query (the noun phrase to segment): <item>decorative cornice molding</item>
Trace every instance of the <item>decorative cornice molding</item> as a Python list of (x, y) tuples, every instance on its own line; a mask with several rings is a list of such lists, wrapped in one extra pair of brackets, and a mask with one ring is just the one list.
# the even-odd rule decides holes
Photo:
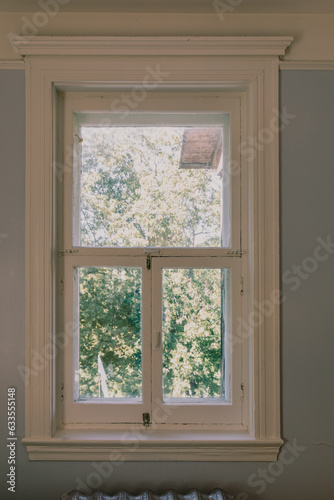
[(169, 36), (163, 37), (136, 37), (80, 36), (69, 37), (59, 36), (25, 36), (11, 35), (11, 42), (14, 48), (23, 56), (69, 56), (82, 55), (86, 56), (103, 55), (172, 55), (176, 56), (189, 55), (244, 56), (283, 56), (293, 40), (293, 37), (284, 36), (252, 37), (245, 36), (237, 37), (222, 37), (218, 36), (202, 37)]
[(24, 61), (22, 60), (0, 60), (0, 70), (23, 70), (24, 68)]
[[(302, 61), (292, 60), (286, 61), (280, 61), (279, 66), (279, 70), (298, 70), (321, 71), (334, 71), (334, 60), (332, 61), (306, 60)], [(0, 70), (24, 70), (25, 66), (24, 64), (24, 60), (0, 60)]]
[(279, 66), (279, 70), (334, 70), (334, 60), (325, 61), (313, 60), (302, 60), (300, 61), (289, 60), (285, 61), (280, 61)]

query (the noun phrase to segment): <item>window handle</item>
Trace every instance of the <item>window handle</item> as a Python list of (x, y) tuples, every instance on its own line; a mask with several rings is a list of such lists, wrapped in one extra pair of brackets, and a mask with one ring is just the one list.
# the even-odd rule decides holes
[(158, 331), (156, 332), (155, 333), (155, 349), (160, 349), (161, 347), (161, 333), (162, 332)]

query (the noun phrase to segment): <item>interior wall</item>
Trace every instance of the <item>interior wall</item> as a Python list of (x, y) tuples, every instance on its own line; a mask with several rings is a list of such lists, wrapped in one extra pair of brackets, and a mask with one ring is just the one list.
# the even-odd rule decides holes
[[(333, 500), (334, 486), (332, 468), (334, 453), (333, 353), (334, 347), (334, 247), (333, 189), (334, 71), (281, 71), (281, 111), (295, 116), (281, 133), (281, 266), (283, 299), (281, 320), (282, 358), (282, 420), (283, 436), (286, 441), (278, 462), (274, 464), (251, 462), (179, 463), (175, 462), (98, 464), (93, 462), (29, 462), (26, 451), (21, 442), (24, 432), (24, 384), (17, 368), (24, 365), (24, 177), (25, 148), (24, 71), (1, 71), (0, 76), (0, 335), (1, 404), (0, 409), (0, 499), (15, 498), (19, 500), (57, 500), (61, 494), (79, 486), (84, 490), (96, 484), (109, 492), (125, 488), (134, 493), (147, 488), (160, 492), (172, 488), (184, 492), (194, 487), (208, 492), (216, 487), (223, 487), (235, 494), (238, 500), (278, 500), (295, 498)], [(6, 397), (8, 386), (17, 390), (17, 491), (15, 496), (7, 491), (6, 476), (8, 470)]]

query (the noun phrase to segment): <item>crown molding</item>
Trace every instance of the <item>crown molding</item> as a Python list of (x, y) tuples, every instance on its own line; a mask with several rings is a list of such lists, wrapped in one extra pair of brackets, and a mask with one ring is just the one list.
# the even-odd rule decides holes
[(284, 61), (280, 61), (279, 66), (279, 70), (334, 70), (334, 60), (325, 61), (313, 60), (303, 60), (299, 61), (289, 60)]
[[(284, 61), (279, 61), (279, 70), (293, 70), (326, 71), (334, 71), (334, 60), (330, 61), (308, 60), (299, 61), (291, 60)], [(0, 60), (0, 70), (24, 70), (25, 66), (24, 64), (24, 60)]]
[(169, 36), (163, 37), (137, 37), (81, 36), (66, 37), (62, 36), (25, 36), (11, 35), (10, 40), (15, 50), (22, 56), (73, 56), (77, 55), (90, 56), (100, 55), (104, 56), (115, 55), (123, 56), (128, 55), (177, 55), (244, 56), (283, 56), (293, 40), (293, 37), (284, 36), (252, 37), (222, 37), (218, 36), (202, 37)]
[[(334, 60), (332, 61), (306, 60), (302, 61), (286, 60), (288, 61), (280, 61), (279, 66), (279, 70), (302, 70), (319, 71), (323, 70), (332, 71), (334, 70)], [(24, 70), (24, 60), (0, 60), (0, 70)]]
[(23, 70), (24, 68), (24, 61), (22, 60), (0, 60), (0, 70)]

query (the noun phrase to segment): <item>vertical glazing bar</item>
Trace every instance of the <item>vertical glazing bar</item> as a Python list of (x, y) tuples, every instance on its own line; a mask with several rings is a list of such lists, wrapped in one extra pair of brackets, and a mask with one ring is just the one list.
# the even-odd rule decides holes
[(73, 191), (72, 196), (73, 209), (72, 226), (72, 246), (79, 246), (81, 243), (81, 170), (82, 148), (82, 141), (80, 133), (80, 124), (75, 114), (74, 113), (73, 122), (73, 180), (72, 187)]
[(80, 268), (76, 266), (73, 270), (73, 400), (76, 401), (80, 398), (80, 371), (79, 367), (80, 349), (80, 342), (79, 317), (80, 297), (79, 299), (80, 289)]

